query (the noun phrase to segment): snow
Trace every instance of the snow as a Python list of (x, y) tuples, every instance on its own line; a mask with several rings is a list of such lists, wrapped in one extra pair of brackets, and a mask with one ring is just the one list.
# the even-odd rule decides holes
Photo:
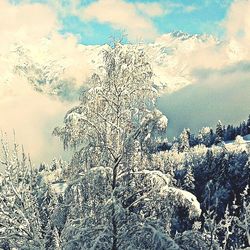
[(162, 130), (165, 129), (166, 129), (168, 122), (168, 120), (166, 116), (162, 116), (158, 121), (157, 125), (158, 123), (158, 128)]
[(64, 194), (65, 191), (68, 186), (69, 185), (65, 182), (58, 182), (60, 181), (56, 182), (52, 184), (51, 183), (51, 187), (52, 191), (53, 191), (57, 194)]
[(190, 192), (178, 188), (163, 186), (160, 193), (162, 195), (170, 194), (175, 196), (173, 197), (178, 197), (178, 199), (176, 199), (176, 201), (179, 205), (183, 205), (184, 207), (188, 208), (189, 214), (189, 215), (191, 218), (200, 216), (202, 211), (201, 212), (200, 204), (197, 199), (195, 195), (194, 195)]
[(201, 215), (201, 211), (200, 204), (197, 199), (195, 195), (194, 195), (190, 192), (183, 190), (175, 188), (171, 188), (172, 191), (180, 198), (179, 201), (180, 202), (184, 204), (184, 206), (186, 206), (190, 208), (189, 211), (189, 216), (192, 217), (198, 217)]
[(231, 141), (226, 141), (225, 144), (226, 149), (232, 151), (247, 151), (250, 145), (250, 135), (247, 135), (242, 138), (241, 136), (237, 136), (235, 140)]

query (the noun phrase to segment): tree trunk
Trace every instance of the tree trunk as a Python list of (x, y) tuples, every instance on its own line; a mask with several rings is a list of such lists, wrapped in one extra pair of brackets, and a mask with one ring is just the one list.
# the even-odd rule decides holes
[(112, 231), (113, 235), (113, 239), (112, 250), (118, 250), (117, 241), (117, 226), (115, 218), (115, 210), (113, 206), (112, 217), (112, 227), (113, 227)]
[[(112, 213), (112, 229), (113, 239), (112, 250), (118, 250), (117, 241), (117, 223), (115, 217), (115, 204), (113, 204)], [(113, 192), (116, 186), (117, 172), (118, 166), (120, 162), (122, 157), (117, 157), (115, 160), (114, 166), (113, 169), (113, 174), (112, 187)]]

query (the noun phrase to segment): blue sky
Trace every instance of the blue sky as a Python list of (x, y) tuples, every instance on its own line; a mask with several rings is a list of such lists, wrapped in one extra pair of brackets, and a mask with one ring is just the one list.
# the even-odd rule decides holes
[[(128, 40), (142, 39), (146, 41), (153, 41), (155, 37), (173, 31), (181, 31), (193, 34), (210, 34), (218, 36), (223, 36), (223, 30), (220, 24), (225, 17), (232, 0), (166, 0), (74, 0), (29, 0), (35, 3), (44, 3), (52, 7), (57, 13), (61, 25), (59, 30), (63, 34), (72, 33), (79, 38), (80, 43), (87, 44), (102, 44), (107, 42), (110, 36), (118, 35), (122, 32), (128, 34)], [(136, 38), (136, 27), (132, 28), (133, 25), (138, 25), (139, 29), (138, 34)], [(11, 2), (18, 4), (24, 0), (12, 0)], [(118, 17), (113, 14), (118, 12)], [(126, 17), (129, 21), (125, 24)]]
[[(190, 1), (186, 0), (178, 1), (156, 1), (152, 0), (144, 1), (139, 1), (131, 0), (126, 2), (134, 4), (137, 3), (157, 3), (163, 7), (160, 7), (164, 10), (169, 8), (170, 10), (158, 16), (152, 17), (150, 19), (160, 35), (166, 33), (180, 30), (192, 34), (211, 34), (219, 36), (223, 34), (223, 31), (218, 24), (224, 19), (231, 1), (215, 0), (211, 0), (207, 1), (197, 0)], [(61, 33), (73, 33), (79, 36), (81, 42), (85, 44), (101, 44), (107, 42), (108, 37), (119, 32), (119, 28), (114, 28), (109, 22), (100, 22), (97, 20), (82, 21), (80, 18), (69, 13), (67, 16), (61, 17), (62, 25)], [(83, 1), (85, 6), (91, 5), (95, 1)], [(124, 30), (125, 34), (126, 30)], [(114, 10), (115, 12), (115, 5)]]

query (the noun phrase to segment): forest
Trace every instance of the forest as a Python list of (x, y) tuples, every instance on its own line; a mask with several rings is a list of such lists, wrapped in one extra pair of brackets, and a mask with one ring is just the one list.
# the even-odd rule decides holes
[(224, 126), (220, 121), (214, 130), (208, 127), (203, 128), (194, 136), (187, 127), (173, 142), (168, 142), (166, 135), (168, 119), (156, 106), (160, 88), (154, 84), (154, 74), (146, 53), (140, 48), (124, 46), (117, 42), (103, 49), (103, 64), (89, 79), (80, 95), (78, 105), (69, 110), (65, 115), (62, 127), (55, 124), (53, 135), (60, 139), (65, 149), (73, 153), (69, 161), (55, 158), (52, 163), (34, 165), (27, 152), (14, 141), (12, 144), (9, 135), (1, 134), (0, 170), (0, 248), (4, 250), (20, 249), (69, 250), (87, 249), (114, 250), (178, 250), (214, 250), (249, 249), (250, 245), (250, 137), (250, 117), (238, 126), (229, 125)]

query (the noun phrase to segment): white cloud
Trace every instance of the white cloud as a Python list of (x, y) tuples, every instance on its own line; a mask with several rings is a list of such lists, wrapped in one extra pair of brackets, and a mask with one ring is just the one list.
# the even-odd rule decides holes
[(186, 12), (190, 13), (198, 9), (198, 7), (193, 5), (189, 5), (191, 6), (187, 6), (183, 7), (184, 12)]
[[(159, 5), (150, 3), (149, 5), (145, 4), (138, 5), (133, 3), (129, 3), (123, 0), (99, 0), (92, 3), (82, 10), (80, 16), (82, 19), (87, 21), (92, 20), (96, 20), (101, 23), (107, 23), (111, 25), (114, 29), (118, 29), (125, 30), (127, 33), (129, 38), (133, 40), (140, 39), (151, 40), (157, 36), (157, 31), (153, 23), (148, 16), (153, 16), (159, 15), (163, 13)], [(142, 10), (144, 14), (146, 13), (148, 15), (139, 14)], [(152, 10), (148, 9), (152, 6)]]
[(198, 6), (194, 5), (186, 5), (181, 3), (177, 3), (172, 1), (166, 1), (168, 2), (163, 2), (163, 4), (165, 11), (166, 14), (174, 12), (183, 12), (190, 13), (197, 10), (198, 8)]
[(27, 41), (36, 40), (48, 36), (58, 28), (58, 24), (56, 16), (53, 12), (48, 6), (41, 4), (28, 4), (12, 5), (6, 0), (0, 0), (0, 22), (1, 40), (1, 44), (9, 42), (13, 42), (13, 40), (26, 42)]
[(63, 68), (63, 70), (60, 74), (60, 79), (72, 80), (79, 86), (83, 85), (87, 78), (90, 74), (92, 70), (91, 67), (91, 59), (86, 52), (85, 47), (87, 46), (79, 45), (77, 40), (75, 36), (71, 35), (65, 37), (55, 32), (50, 39), (43, 39), (38, 43), (27, 46), (30, 52), (30, 56), (35, 63), (39, 63), (41, 65), (47, 65), (51, 62), (55, 62), (59, 67)]
[[(63, 119), (65, 112), (74, 104), (60, 101), (58, 98), (53, 98), (37, 92), (32, 88), (27, 79), (30, 76), (22, 77), (13, 71), (16, 65), (29, 68), (34, 66), (44, 68), (46, 66), (49, 72), (55, 70), (49, 65), (56, 65), (55, 69), (64, 68), (59, 77), (63, 79), (73, 79), (76, 84), (81, 85), (90, 72), (91, 58), (87, 58), (84, 46), (79, 45), (77, 39), (73, 35), (62, 36), (56, 31), (60, 28), (56, 14), (48, 5), (42, 4), (32, 4), (27, 2), (15, 5), (10, 4), (7, 0), (0, 0), (0, 31), (1, 35), (0, 52), (0, 129), (7, 132), (11, 139), (12, 133), (12, 129), (16, 131), (17, 142), (24, 145), (27, 152), (31, 154), (31, 159), (37, 163), (42, 160), (50, 160), (55, 156), (62, 152), (62, 146), (58, 139), (51, 136), (53, 128), (59, 124)], [(24, 52), (17, 54), (15, 51), (20, 45)]]
[(147, 15), (151, 17), (160, 16), (164, 14), (165, 13), (162, 7), (159, 3), (135, 3), (135, 6), (142, 12)]
[(226, 30), (227, 39), (231, 42), (231, 46), (235, 47), (238, 51), (239, 56), (243, 59), (250, 58), (250, 49), (249, 45), (250, 41), (250, 20), (249, 16), (250, 10), (250, 1), (246, 0), (237, 0), (232, 3), (230, 7), (226, 18), (222, 25), (223, 25)]
[(15, 77), (10, 85), (1, 86), (0, 91), (0, 118), (1, 116), (0, 127), (1, 130), (6, 132), (10, 139), (11, 138), (13, 130), (15, 130), (17, 143), (24, 145), (25, 151), (31, 155), (31, 159), (37, 163), (44, 160), (52, 160), (54, 156), (55, 156), (63, 152), (62, 147), (56, 139), (51, 136), (54, 125), (60, 123), (64, 114), (72, 104), (67, 103), (63, 103), (37, 92), (21, 78)]
[(225, 36), (223, 41), (220, 41), (214, 37), (205, 35), (196, 39), (196, 37), (187, 35), (187, 37), (183, 39), (172, 38), (168, 33), (156, 39), (156, 43), (160, 43), (168, 45), (169, 47), (173, 47), (173, 53), (168, 58), (180, 68), (185, 67), (189, 75), (191, 71), (201, 68), (212, 69), (222, 69), (229, 65), (245, 61), (250, 60), (250, 21), (249, 17), (250, 9), (250, 1), (244, 0), (237, 0), (232, 3), (228, 10), (225, 20), (222, 21), (220, 25), (224, 28), (226, 36)]

